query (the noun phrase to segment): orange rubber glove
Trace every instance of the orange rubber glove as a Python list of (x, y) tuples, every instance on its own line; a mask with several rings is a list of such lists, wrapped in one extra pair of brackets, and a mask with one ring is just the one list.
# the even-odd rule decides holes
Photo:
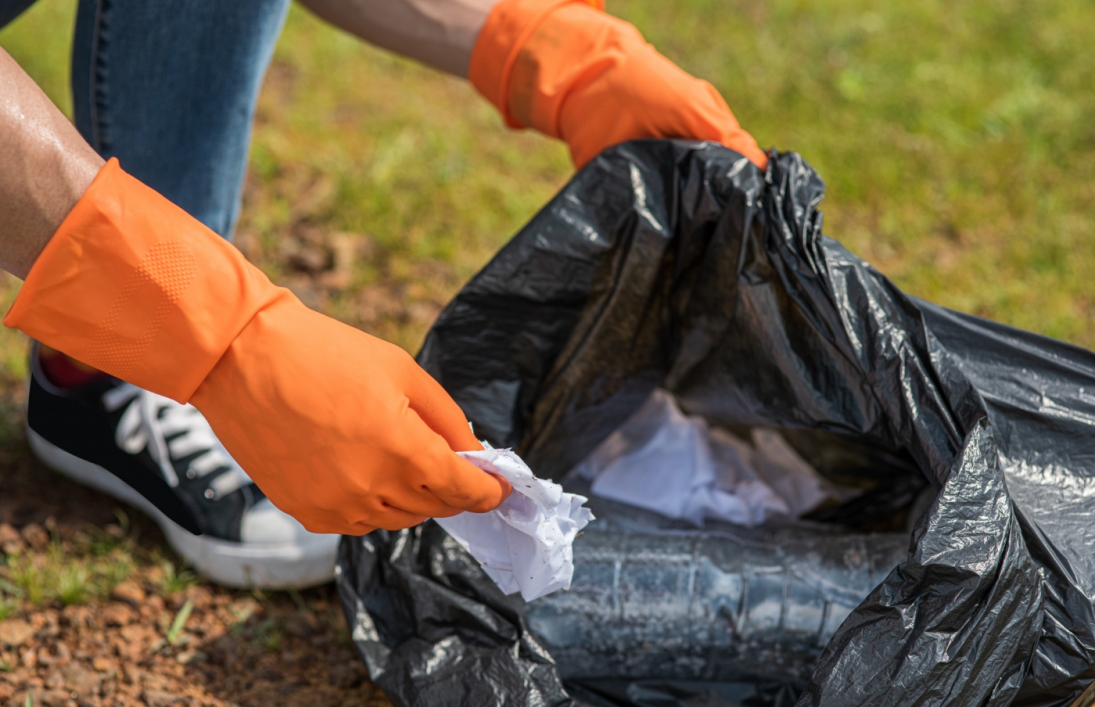
[(469, 66), (469, 79), (481, 94), (499, 109), (510, 128), (529, 127), (566, 142), (578, 169), (608, 146), (638, 138), (681, 138), (717, 141), (739, 152), (763, 170), (768, 158), (749, 133), (742, 130), (723, 98), (710, 84), (691, 76), (656, 51), (632, 25), (600, 12), (600, 0), (593, 0), (597, 7), (581, 0), (502, 0), (492, 9), (475, 43)]
[(481, 449), (456, 402), (401, 349), (305, 308), (288, 290), (276, 287), (233, 247), (170, 202), (122, 171), (115, 159), (105, 165), (34, 264), (4, 323), (74, 358), (134, 384), (182, 402), (190, 401), (204, 414), (227, 449), (277, 506), (315, 532), (363, 534), (377, 527), (396, 529), (467, 510), (486, 511), (496, 507), (509, 492), (509, 485), (457, 456), (453, 450)]

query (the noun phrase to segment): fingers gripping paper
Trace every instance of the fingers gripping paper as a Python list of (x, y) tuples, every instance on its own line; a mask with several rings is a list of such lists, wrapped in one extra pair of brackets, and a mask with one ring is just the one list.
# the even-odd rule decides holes
[(572, 549), (575, 536), (595, 517), (584, 505), (586, 497), (564, 492), (561, 486), (550, 481), (537, 479), (526, 464), (509, 449), (486, 449), (459, 454), (485, 471), (506, 478), (513, 485), (513, 494), (494, 511), (482, 514), (466, 512), (449, 518), (437, 518), (437, 522), (480, 563), (486, 573), (507, 595), (519, 591), (527, 602), (562, 589), (569, 589), (574, 570)]

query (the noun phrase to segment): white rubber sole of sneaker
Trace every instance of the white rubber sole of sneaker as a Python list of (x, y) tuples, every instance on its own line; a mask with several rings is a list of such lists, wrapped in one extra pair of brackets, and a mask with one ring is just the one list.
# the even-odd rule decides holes
[(338, 535), (312, 535), (303, 542), (275, 544), (237, 543), (193, 534), (178, 525), (118, 477), (99, 466), (75, 456), (55, 446), (27, 427), (28, 441), (33, 452), (47, 467), (83, 485), (90, 487), (137, 508), (149, 516), (158, 524), (172, 547), (200, 573), (215, 583), (231, 587), (273, 589), (304, 588), (332, 581), (339, 539)]

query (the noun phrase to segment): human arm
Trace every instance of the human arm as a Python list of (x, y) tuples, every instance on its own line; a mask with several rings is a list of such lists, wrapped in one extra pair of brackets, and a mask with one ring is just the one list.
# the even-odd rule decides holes
[(496, 0), (300, 0), (309, 10), (330, 23), (370, 43), (398, 54), (412, 58), (432, 67), (457, 76), (466, 77), (472, 50), (479, 32)]
[(479, 92), (498, 108), (509, 127), (529, 127), (567, 142), (574, 164), (579, 168), (605, 148), (628, 140), (644, 138), (684, 138), (716, 141), (734, 149), (763, 170), (768, 160), (751, 135), (742, 129), (722, 96), (708, 83), (686, 73), (650, 46), (634, 26), (602, 12), (603, 0), (301, 0), (318, 15), (372, 43), (460, 76), (467, 76)]
[(498, 505), (508, 492), (510, 485), (479, 470), (453, 452), (480, 448), (461, 411), (440, 386), (401, 349), (305, 308), (291, 293), (274, 285), (232, 246), (153, 190), (126, 174), (114, 159), (105, 165), (7, 54), (0, 56), (0, 255), (3, 267), (26, 281), (3, 322), (78, 360), (151, 391), (198, 407), (221, 441), (275, 504), (314, 531), (359, 534), (381, 527), (393, 529), (466, 510), (485, 511)]
[(33, 263), (70, 210), (91, 183), (103, 162), (35, 83), (4, 50), (0, 48), (0, 156), (0, 268), (20, 278), (25, 278)]

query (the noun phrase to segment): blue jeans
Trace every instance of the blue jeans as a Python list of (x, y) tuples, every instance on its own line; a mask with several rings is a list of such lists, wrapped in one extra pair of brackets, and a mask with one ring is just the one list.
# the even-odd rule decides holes
[[(288, 8), (289, 0), (79, 0), (72, 60), (72, 86), (76, 124), (82, 135), (104, 158), (117, 157), (123, 168), (226, 238), (230, 236), (238, 216), (256, 98)], [(0, 24), (10, 20), (34, 0), (0, 0)]]

